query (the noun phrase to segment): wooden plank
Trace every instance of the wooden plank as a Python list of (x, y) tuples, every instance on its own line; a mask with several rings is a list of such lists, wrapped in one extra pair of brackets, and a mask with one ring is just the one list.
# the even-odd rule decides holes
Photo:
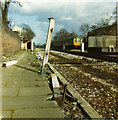
[[(59, 79), (63, 79), (63, 84), (68, 84), (68, 82), (63, 78), (65, 77), (62, 77), (60, 73), (56, 71), (56, 69), (49, 63), (47, 64), (52, 71), (53, 72), (57, 75), (58, 78), (59, 76)], [(62, 81), (61, 80), (61, 82), (62, 82)]]
[(12, 60), (14, 61), (3, 62), (3, 66), (7, 66), (5, 67), (10, 66), (16, 64), (17, 64), (18, 61), (16, 60)]
[(56, 70), (49, 62), (48, 64), (49, 68), (59, 77), (59, 79), (63, 84), (67, 84), (67, 89), (71, 94), (72, 96), (78, 99), (77, 101), (84, 110), (89, 116), (90, 118), (94, 119), (95, 118), (99, 119), (103, 118), (101, 114), (100, 116), (93, 108), (92, 106), (91, 108), (91, 106), (78, 92), (74, 90), (72, 86), (66, 81), (64, 77), (62, 77), (60, 73), (56, 71)]

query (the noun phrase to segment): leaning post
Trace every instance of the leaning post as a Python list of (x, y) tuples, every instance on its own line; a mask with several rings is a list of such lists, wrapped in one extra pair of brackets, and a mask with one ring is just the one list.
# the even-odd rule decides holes
[(52, 35), (54, 27), (54, 22), (55, 22), (54, 18), (50, 17), (52, 18), (48, 18), (49, 20), (49, 25), (47, 37), (45, 50), (44, 55), (43, 63), (42, 68), (42, 73), (46, 72), (45, 71), (45, 65), (47, 64), (49, 56), (50, 47), (51, 45)]

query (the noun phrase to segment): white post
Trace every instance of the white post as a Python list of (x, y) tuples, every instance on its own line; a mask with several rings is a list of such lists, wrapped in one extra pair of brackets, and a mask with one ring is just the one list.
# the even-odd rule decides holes
[(21, 48), (23, 51), (23, 41), (21, 41)]
[(42, 69), (42, 73), (43, 71), (43, 70), (48, 61), (50, 48), (51, 45), (52, 35), (54, 27), (54, 22), (55, 22), (54, 18), (48, 18), (49, 20), (49, 27), (48, 31), (46, 44), (44, 56), (43, 64)]
[(84, 42), (82, 42), (81, 49), (82, 52), (84, 52)]
[(63, 45), (63, 50), (65, 50), (65, 45)]
[(25, 42), (25, 50), (27, 50), (27, 42)]
[(31, 43), (31, 51), (35, 50), (34, 49), (34, 40), (32, 38)]

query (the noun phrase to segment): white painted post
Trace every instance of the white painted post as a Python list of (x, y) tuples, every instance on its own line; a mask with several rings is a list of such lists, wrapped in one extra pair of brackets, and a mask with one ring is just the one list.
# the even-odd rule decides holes
[(31, 43), (31, 51), (35, 50), (34, 49), (34, 40), (32, 38)]
[(27, 42), (25, 42), (25, 50), (27, 50)]
[(21, 48), (23, 51), (23, 41), (21, 41)]
[(84, 52), (84, 42), (82, 42), (81, 49), (82, 52)]
[(55, 22), (54, 18), (48, 18), (49, 20), (49, 27), (47, 37), (46, 46), (44, 56), (43, 64), (42, 69), (42, 73), (44, 70), (44, 68), (48, 61), (50, 48), (51, 45), (52, 35), (54, 27), (54, 22)]
[(63, 45), (63, 50), (65, 50), (65, 45)]

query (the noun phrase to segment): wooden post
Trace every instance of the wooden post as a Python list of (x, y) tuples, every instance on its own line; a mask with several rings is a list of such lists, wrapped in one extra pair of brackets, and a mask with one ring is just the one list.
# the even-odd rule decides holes
[(47, 38), (45, 51), (44, 56), (44, 58), (42, 68), (42, 72), (43, 74), (45, 70), (44, 69), (44, 68), (48, 61), (50, 48), (51, 45), (52, 35), (54, 27), (54, 22), (55, 22), (54, 18), (48, 18), (49, 20), (49, 26)]
[(62, 99), (62, 106), (63, 106), (65, 99), (66, 92), (67, 88), (67, 84), (65, 84), (64, 87), (64, 91)]

